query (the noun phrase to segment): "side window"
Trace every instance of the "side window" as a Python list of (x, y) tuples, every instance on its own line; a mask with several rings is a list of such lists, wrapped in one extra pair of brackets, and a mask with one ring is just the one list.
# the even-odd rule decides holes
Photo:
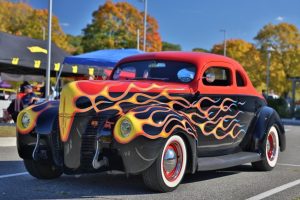
[(230, 86), (232, 83), (232, 77), (229, 69), (224, 67), (209, 67), (204, 73), (202, 79), (204, 85), (213, 86)]
[(236, 83), (238, 87), (242, 87), (246, 86), (246, 85), (245, 81), (243, 77), (239, 71), (236, 71)]

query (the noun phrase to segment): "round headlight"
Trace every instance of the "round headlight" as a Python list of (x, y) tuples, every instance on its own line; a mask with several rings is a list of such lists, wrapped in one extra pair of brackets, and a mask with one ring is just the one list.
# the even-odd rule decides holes
[(130, 134), (132, 130), (132, 126), (130, 121), (126, 119), (124, 119), (121, 123), (120, 127), (120, 131), (123, 137), (128, 137)]
[(23, 127), (26, 128), (29, 126), (30, 122), (30, 117), (28, 113), (24, 113), (21, 120)]

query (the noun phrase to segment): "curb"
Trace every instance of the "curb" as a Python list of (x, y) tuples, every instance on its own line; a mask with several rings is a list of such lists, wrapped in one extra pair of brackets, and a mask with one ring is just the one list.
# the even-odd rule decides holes
[(0, 147), (12, 147), (16, 146), (16, 137), (0, 137)]
[(300, 126), (300, 120), (287, 119), (283, 119), (281, 120), (284, 125), (293, 125)]

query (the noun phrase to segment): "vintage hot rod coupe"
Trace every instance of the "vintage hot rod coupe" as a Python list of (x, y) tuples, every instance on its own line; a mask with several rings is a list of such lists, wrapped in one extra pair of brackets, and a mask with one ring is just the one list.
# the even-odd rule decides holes
[(272, 170), (277, 163), (279, 151), (283, 151), (286, 145), (284, 128), (276, 111), (266, 105), (266, 101), (253, 87), (245, 71), (240, 64), (229, 58), (212, 54), (179, 52), (161, 52), (157, 53), (146, 53), (125, 58), (118, 63), (114, 69), (109, 80), (101, 81), (80, 81), (68, 83), (61, 91), (60, 101), (48, 101), (44, 103), (33, 105), (20, 112), (17, 122), (17, 144), (20, 157), (24, 159), (26, 168), (32, 176), (42, 179), (58, 178), (62, 173), (68, 174), (91, 173), (112, 170), (120, 170), (128, 174), (141, 174), (146, 185), (156, 191), (165, 192), (174, 190), (180, 183), (185, 173), (193, 173), (197, 171), (214, 170), (249, 163), (257, 170)]

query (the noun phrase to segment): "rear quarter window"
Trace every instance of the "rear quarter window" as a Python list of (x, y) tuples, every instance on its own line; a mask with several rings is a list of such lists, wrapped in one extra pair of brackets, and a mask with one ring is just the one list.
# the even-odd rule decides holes
[(244, 76), (238, 71), (236, 71), (236, 83), (238, 87), (242, 87), (246, 86), (246, 82)]
[[(231, 74), (230, 69), (223, 67), (209, 67), (204, 73), (202, 79), (204, 85), (211, 86), (230, 86), (232, 83), (232, 78)], [(208, 74), (212, 74), (215, 76), (215, 80), (212, 82), (208, 82), (206, 78), (206, 77)]]

